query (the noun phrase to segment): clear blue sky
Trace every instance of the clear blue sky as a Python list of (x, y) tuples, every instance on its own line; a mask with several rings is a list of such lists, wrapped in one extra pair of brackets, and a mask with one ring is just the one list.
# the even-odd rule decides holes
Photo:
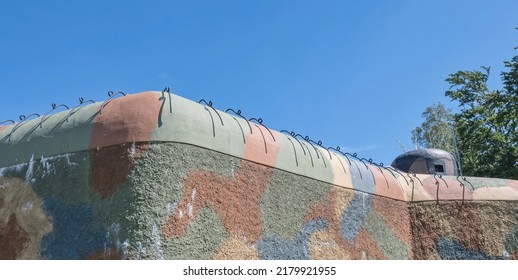
[(52, 102), (76, 105), (78, 96), (100, 101), (107, 98), (106, 92), (110, 90), (132, 93), (149, 90), (161, 90), (167, 85), (177, 94), (196, 101), (202, 98), (213, 101), (217, 109), (240, 108), (247, 117), (262, 117), (268, 126), (277, 130), (293, 130), (330, 146), (340, 146), (364, 157), (388, 164), (403, 151), (397, 141), (411, 150), (410, 130), (421, 122), (420, 116), (424, 108), (439, 101), (454, 107), (443, 94), (448, 87), (444, 80), (448, 74), (462, 69), (472, 70), (484, 65), (493, 67), (493, 86), (499, 86), (499, 72), (503, 70), (503, 62), (518, 53), (513, 49), (518, 43), (518, 1), (311, 1), (255, 0), (215, 1), (12, 1), (2, 0), (0, 5), (0, 120), (17, 119), (20, 114), (41, 113), (48, 111)]

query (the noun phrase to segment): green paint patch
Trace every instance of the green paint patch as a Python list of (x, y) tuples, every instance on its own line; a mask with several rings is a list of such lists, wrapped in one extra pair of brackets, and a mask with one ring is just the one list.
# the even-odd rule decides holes
[(289, 240), (294, 240), (301, 229), (304, 222), (304, 218), (311, 206), (325, 202), (331, 185), (320, 182), (281, 171), (275, 169), (273, 177), (272, 186), (266, 190), (260, 202), (263, 215), (263, 234), (268, 235), (272, 235)]
[(186, 234), (182, 237), (165, 241), (164, 244), (168, 249), (164, 257), (167, 259), (212, 259), (214, 254), (217, 250), (222, 242), (229, 236), (223, 226), (221, 221), (212, 209), (208, 208), (204, 208), (196, 218), (189, 226)]
[(409, 249), (402, 241), (397, 238), (391, 230), (387, 226), (381, 217), (374, 212), (371, 211), (367, 216), (364, 223), (363, 227), (373, 236), (377, 243), (378, 248), (383, 252), (385, 256), (389, 259), (395, 260), (408, 259)]

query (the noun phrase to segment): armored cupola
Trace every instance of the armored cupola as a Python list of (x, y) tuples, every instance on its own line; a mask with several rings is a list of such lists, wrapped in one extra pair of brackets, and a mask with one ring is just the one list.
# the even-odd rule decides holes
[(457, 164), (455, 158), (449, 153), (443, 150), (437, 149), (420, 149), (407, 152), (399, 156), (392, 162), (391, 166), (405, 172), (412, 172), (418, 174), (430, 174), (453, 175), (458, 175)]

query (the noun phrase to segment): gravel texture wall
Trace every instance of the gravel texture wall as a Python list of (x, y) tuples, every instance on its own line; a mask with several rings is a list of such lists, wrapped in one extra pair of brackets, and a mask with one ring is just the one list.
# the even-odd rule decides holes
[(84, 106), (0, 128), (0, 259), (518, 259), (518, 182), (514, 180), (409, 174), (353, 157), (309, 140), (271, 130), (262, 125), (164, 92), (146, 92)]

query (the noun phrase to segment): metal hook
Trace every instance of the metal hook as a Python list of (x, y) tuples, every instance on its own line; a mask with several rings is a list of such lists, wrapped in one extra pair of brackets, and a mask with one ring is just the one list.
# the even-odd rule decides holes
[(470, 183), (472, 182), (470, 182), (465, 178), (467, 177), (462, 177), (463, 179), (463, 181), (467, 182), (471, 187), (473, 191), (475, 190), (474, 186)]
[[(381, 173), (383, 176), (386, 182), (387, 188), (390, 188), (388, 181), (388, 180), (385, 175), (383, 171), (379, 165), (373, 162), (372, 158), (369, 158), (368, 163), (375, 166)], [(375, 182), (375, 178), (373, 175), (374, 180)]]
[(436, 196), (437, 202), (438, 204), (439, 198), (439, 186), (440, 184), (436, 177), (437, 177), (437, 175), (439, 174), (435, 173), (434, 174), (435, 183), (437, 187)]
[[(312, 156), (312, 155), (308, 146), (303, 142), (299, 142), (301, 141), (298, 142), (305, 146), (308, 151), (308, 155), (309, 154), (312, 166), (313, 168), (314, 166), (314, 162)], [(295, 132), (291, 132), (292, 137), (298, 141), (297, 137), (303, 137), (299, 134), (295, 134)], [(318, 157), (318, 154), (317, 155)]]
[(253, 134), (253, 131), (249, 121), (248, 120), (248, 119), (241, 114), (241, 110), (238, 109), (237, 113), (236, 111), (232, 109), (228, 109), (224, 112), (228, 113), (230, 111), (234, 113), (236, 115), (240, 117), (246, 121), (247, 121), (248, 127), (249, 125), (250, 133)]
[(208, 103), (205, 99), (201, 99), (198, 103), (205, 103), (207, 106), (212, 107), (213, 105), (212, 101), (209, 100)]
[(212, 101), (208, 100), (210, 101), (208, 102), (203, 99), (201, 99), (198, 103), (202, 104), (202, 102), (204, 103), (212, 109), (218, 116), (221, 122), (222, 126), (224, 126), (223, 120), (222, 119), (220, 115), (217, 111), (217, 110), (213, 108), (213, 104)]
[(172, 113), (172, 99), (170, 89), (169, 87), (165, 87), (162, 92), (162, 96), (158, 99), (160, 100), (164, 100), (165, 99), (164, 94), (164, 93), (168, 93), (169, 97), (170, 113)]
[(8, 136), (8, 141), (10, 142), (12, 138), (12, 134), (20, 127), (24, 124), (27, 119), (33, 116), (41, 117), (41, 115), (37, 113), (33, 113), (27, 116), (25, 115), (21, 115), (19, 116), (20, 122), (16, 124), (10, 132)]
[(308, 136), (305, 136), (305, 137), (299, 134), (296, 134), (295, 137), (299, 137), (301, 138), (308, 143), (313, 147), (317, 156), (317, 159), (320, 159), (319, 153), (318, 151), (313, 144), (308, 141), (310, 140)]
[(260, 124), (258, 125), (260, 125), (267, 129), (271, 136), (274, 141), (275, 143), (276, 141), (276, 140), (273, 134), (270, 130), (269, 128), (264, 125), (263, 126), (263, 121), (260, 117), (259, 119), (254, 118), (250, 118), (249, 121), (253, 121), (254, 120)]
[(459, 177), (462, 175), (457, 175), (456, 179), (459, 183), (462, 188), (463, 188), (462, 197), (462, 201), (466, 200), (465, 199), (465, 186), (459, 179)]
[(95, 101), (91, 100), (86, 100), (82, 97), (79, 97), (79, 104), (78, 104), (73, 108), (71, 109), (67, 115), (66, 120), (67, 123), (69, 121), (69, 117), (74, 113), (76, 109), (86, 103), (95, 103)]
[(415, 185), (414, 180), (409, 176), (410, 181), (412, 184), (412, 189), (411, 198), (411, 202), (413, 202), (414, 197), (414, 193)]
[(26, 120), (26, 119), (31, 117), (34, 116), (40, 117), (41, 115), (37, 113), (33, 113), (27, 116), (25, 115), (20, 115), (19, 118), (22, 122)]
[(329, 157), (331, 161), (332, 159), (332, 157), (330, 151), (322, 145), (322, 141), (318, 140), (320, 141), (316, 142), (310, 139), (309, 141), (314, 143), (327, 151), (328, 151)]
[(317, 156), (317, 158), (321, 158), (317, 155), (321, 154), (321, 157), (324, 164), (325, 168), (327, 168), (327, 166), (325, 162), (325, 160), (323, 156), (320, 152), (320, 151), (311, 143), (315, 141), (313, 141), (307, 136), (304, 138), (306, 142), (307, 142), (315, 149)]
[(215, 134), (215, 128), (214, 119), (211, 112), (207, 109), (208, 108), (204, 106), (204, 108), (209, 114), (211, 119), (213, 132), (213, 137), (217, 136)]
[(289, 140), (292, 145), (294, 152), (296, 162), (297, 168), (298, 166), (298, 162), (297, 155), (296, 151), (295, 146), (293, 143), (293, 142), (289, 136), (286, 136), (288, 140)]
[(267, 153), (267, 146), (265, 138), (263, 133), (259, 126), (256, 124), (254, 124), (259, 130), (262, 136), (264, 144), (265, 149), (265, 153)]
[(68, 110), (70, 110), (70, 109), (67, 105), (63, 104), (55, 105), (57, 104), (53, 103), (51, 105), (52, 109), (45, 113), (40, 121), (39, 127), (42, 128), (42, 123), (47, 119), (46, 116), (56, 109), (60, 107), (64, 107)]
[[(391, 170), (395, 171), (396, 172), (400, 175), (405, 179), (407, 185), (409, 185), (408, 181), (405, 176), (396, 169), (390, 166), (386, 167), (382, 167), (392, 173), (395, 178), (397, 179), (395, 175), (393, 174)], [(410, 178), (409, 176), (410, 180), (413, 180)]]
[(356, 153), (354, 153), (353, 156), (354, 157), (364, 164), (365, 167), (368, 171), (368, 168), (367, 164), (363, 161), (368, 159), (363, 158), (359, 159), (361, 158), (358, 158)]
[[(347, 174), (346, 170), (339, 156), (337, 154), (336, 156), (338, 159), (342, 167), (345, 174)], [(326, 149), (329, 153), (329, 149), (335, 149), (331, 147), (326, 148)], [(350, 165), (350, 160), (349, 163)], [(337, 148), (339, 148), (338, 146)], [(349, 160), (348, 158), (347, 160)]]
[(411, 171), (412, 176), (418, 180), (422, 187), (424, 187), (423, 183), (422, 182), (416, 175), (416, 173), (412, 172)]
[(303, 151), (304, 155), (306, 155), (306, 153), (304, 147), (303, 145), (302, 147), (302, 144), (297, 138), (293, 137), (295, 134), (294, 132), (289, 132), (286, 130), (282, 130), (279, 132), (283, 133), (287, 133), (288, 134), (298, 142), (301, 147)]
[(239, 127), (242, 134), (243, 139), (244, 143), (245, 144), (246, 144), (246, 140), (243, 129), (242, 128), (242, 127), (237, 119), (233, 116), (232, 117), (237, 123)]
[(438, 177), (443, 181), (447, 188), (449, 188), (449, 187), (446, 181), (443, 177), (442, 174), (438, 174)]
[(348, 161), (350, 167), (351, 166), (351, 162), (349, 158), (344, 153), (340, 151), (340, 147), (338, 145), (336, 148), (330, 147), (327, 148), (327, 150), (331, 149), (345, 156), (345, 157)]
[(3, 123), (11, 122), (11, 124), (15, 124), (16, 122), (12, 120), (8, 119), (10, 120), (7, 120), (0, 122), (0, 124), (5, 124)]
[[(338, 152), (344, 156), (345, 156), (348, 161), (350, 166), (351, 166), (351, 161), (348, 156), (348, 155), (352, 155), (348, 153), (340, 151), (340, 147), (338, 145), (337, 148), (330, 148)], [(361, 179), (363, 179), (362, 173), (358, 165), (355, 161), (352, 161), (352, 163), (354, 163), (357, 169)]]
[(127, 94), (123, 93), (125, 92), (119, 91), (114, 93), (113, 91), (109, 91), (108, 93), (109, 99), (108, 99), (102, 103), (101, 108), (100, 106), (99, 114), (102, 114), (102, 109), (118, 94), (122, 94), (120, 95), (126, 96)]

